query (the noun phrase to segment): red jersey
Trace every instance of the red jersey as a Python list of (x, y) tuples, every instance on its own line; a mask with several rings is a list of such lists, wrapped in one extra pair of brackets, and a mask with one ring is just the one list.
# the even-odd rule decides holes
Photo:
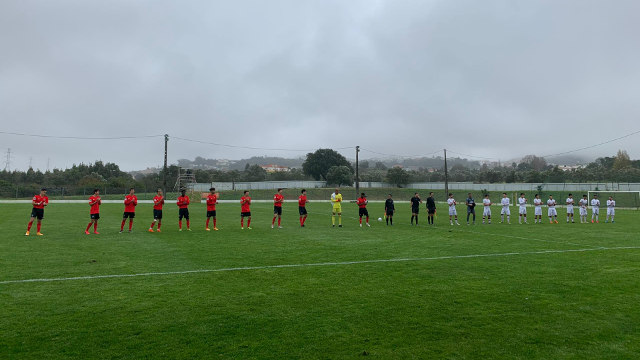
[(177, 198), (177, 204), (180, 209), (186, 209), (190, 203), (190, 199), (189, 197), (185, 195), (186, 196), (181, 196)]
[(45, 195), (46, 196), (35, 195), (32, 200), (34, 203), (33, 207), (37, 209), (42, 209), (47, 205), (49, 201), (47, 196)]
[(274, 196), (274, 206), (279, 207), (281, 207), (284, 199), (283, 195), (276, 193)]
[(89, 203), (91, 207), (90, 210), (90, 214), (98, 214), (99, 212), (99, 208), (101, 204), (101, 200), (100, 196), (91, 195), (89, 199)]
[(163, 196), (157, 195), (153, 198), (154, 205), (153, 208), (155, 210), (162, 210), (164, 202), (164, 200)]
[(361, 197), (357, 199), (356, 203), (359, 207), (360, 208), (366, 208), (367, 204), (367, 199), (363, 197)]
[(247, 196), (243, 196), (242, 198), (241, 196), (241, 212), (250, 212), (251, 197)]
[(213, 194), (209, 194), (206, 200), (207, 207), (207, 211), (215, 211), (216, 209), (217, 199), (218, 199), (217, 195)]
[(135, 207), (137, 206), (138, 200), (136, 195), (126, 195), (124, 201), (125, 207), (124, 211), (127, 212), (135, 212)]
[(300, 195), (298, 199), (298, 203), (300, 207), (305, 207), (307, 202), (307, 196), (305, 195)]

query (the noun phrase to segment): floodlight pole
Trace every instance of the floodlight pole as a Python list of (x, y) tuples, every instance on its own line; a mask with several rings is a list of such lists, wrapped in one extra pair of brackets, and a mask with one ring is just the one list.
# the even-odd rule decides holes
[(445, 183), (445, 199), (448, 198), (448, 192), (449, 194), (448, 185), (448, 173), (447, 160), (446, 149), (444, 149), (444, 165)]
[(167, 194), (166, 193), (166, 186), (167, 166), (167, 155), (168, 147), (169, 135), (165, 133), (164, 138), (164, 157), (163, 178), (163, 195), (166, 199)]
[(356, 166), (355, 172), (356, 170), (355, 177), (356, 197), (357, 199), (359, 196), (359, 155), (360, 147), (358, 146), (355, 147), (356, 151), (356, 157), (355, 168)]

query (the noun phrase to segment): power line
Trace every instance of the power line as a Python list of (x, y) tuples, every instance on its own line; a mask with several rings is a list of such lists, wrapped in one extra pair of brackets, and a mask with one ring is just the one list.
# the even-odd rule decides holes
[[(205, 141), (185, 138), (175, 136), (171, 136), (172, 139), (174, 139), (191, 142), (203, 144), (210, 145), (233, 148), (246, 149), (254, 150), (275, 151), (281, 151), (304, 152), (312, 152), (318, 149), (302, 149), (280, 148), (267, 148), (246, 146), (226, 144)], [(340, 150), (353, 149), (353, 145), (348, 147), (332, 148), (334, 150)]]
[(596, 144), (572, 150), (559, 153), (541, 156), (544, 158), (549, 157), (554, 157), (580, 151), (596, 147), (620, 140), (640, 133), (640, 130), (638, 130), (620, 137), (612, 139)]
[(448, 150), (449, 152), (457, 155), (466, 157), (471, 158), (481, 159), (486, 160), (495, 160), (499, 161), (501, 159), (497, 158), (483, 157), (471, 155), (460, 153), (452, 150)]
[(400, 158), (412, 158), (427, 157), (442, 152), (442, 150), (438, 150), (427, 154), (417, 155), (403, 155), (393, 154), (383, 153), (363, 148), (360, 148), (360, 150), (383, 156), (393, 157)]
[(150, 138), (160, 137), (164, 136), (163, 134), (155, 135), (145, 135), (129, 136), (107, 137), (97, 137), (75, 136), (60, 136), (50, 135), (32, 134), (12, 132), (0, 131), (0, 134), (21, 136), (34, 137), (44, 138), (63, 139), (88, 140), (112, 140), (127, 139)]

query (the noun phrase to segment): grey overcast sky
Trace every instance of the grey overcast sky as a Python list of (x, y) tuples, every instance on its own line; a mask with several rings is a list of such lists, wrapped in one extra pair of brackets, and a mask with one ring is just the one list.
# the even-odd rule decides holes
[[(583, 147), (640, 130), (640, 1), (568, 0), (539, 1), (317, 0), (304, 1), (118, 0), (4, 0), (0, 2), (0, 131), (62, 136), (105, 137), (163, 134), (204, 141), (262, 148), (311, 149), (361, 146), (378, 152), (403, 155), (426, 154), (444, 148), (468, 155), (506, 160), (529, 154), (545, 155)], [(88, 141), (20, 137), (0, 134), (0, 169), (4, 167), (6, 148), (12, 148), (12, 168), (26, 168), (31, 158), (33, 168), (63, 167), (99, 159), (118, 163), (126, 171), (162, 164), (163, 138)], [(254, 155), (303, 156), (306, 152), (237, 149), (171, 139), (169, 161), (197, 156), (236, 159)], [(620, 148), (628, 150), (632, 158), (640, 158), (640, 134), (576, 154), (592, 156), (613, 155)], [(343, 154), (353, 157), (353, 150), (343, 150)], [(364, 151), (363, 158), (378, 156)]]

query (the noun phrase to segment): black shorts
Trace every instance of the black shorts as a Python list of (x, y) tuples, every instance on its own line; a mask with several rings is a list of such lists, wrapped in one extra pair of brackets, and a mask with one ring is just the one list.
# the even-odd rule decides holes
[(369, 215), (367, 208), (359, 208), (359, 217), (365, 216), (368, 217)]
[(100, 214), (98, 213), (94, 214), (90, 214), (90, 219), (95, 220), (101, 219), (100, 218)]
[(214, 217), (215, 219), (216, 215), (216, 210), (211, 210), (213, 211), (207, 211), (207, 218), (212, 217)]
[(475, 207), (467, 207), (467, 213), (470, 214), (475, 214)]
[(179, 212), (178, 217), (179, 215), (179, 220), (183, 219), (184, 218), (187, 220), (189, 220), (189, 212), (187, 208), (179, 208)]
[(37, 218), (38, 220), (42, 220), (44, 217), (44, 209), (37, 208), (33, 208), (31, 213), (31, 217), (33, 218)]
[(162, 218), (162, 210), (153, 209), (153, 218), (159, 220), (163, 219)]
[(302, 206), (299, 206), (299, 212), (300, 216), (307, 215), (307, 212), (306, 207)]
[(427, 208), (428, 214), (432, 215), (435, 214), (436, 210), (436, 208)]
[(124, 212), (123, 215), (123, 219), (129, 218), (131, 219), (135, 218), (135, 212)]
[(419, 207), (412, 207), (412, 213), (417, 214), (419, 213)]
[(278, 215), (282, 215), (282, 207), (280, 206), (274, 206), (274, 215), (276, 214)]
[(241, 217), (251, 217), (251, 212), (241, 212)]
[(393, 216), (394, 212), (394, 210), (387, 210), (386, 213), (387, 216)]

